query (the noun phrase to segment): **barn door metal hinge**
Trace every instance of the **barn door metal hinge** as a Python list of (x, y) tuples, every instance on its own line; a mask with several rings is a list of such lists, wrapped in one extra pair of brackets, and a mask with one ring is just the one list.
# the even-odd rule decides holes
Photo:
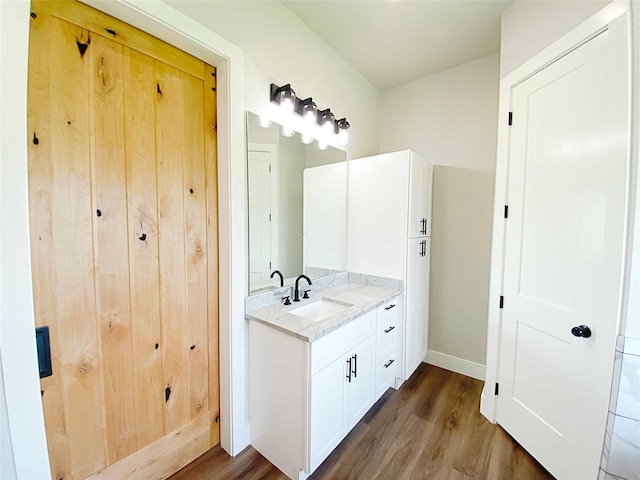
[(505, 205), (504, 208), (504, 217), (505, 219), (508, 218), (508, 212), (509, 208), (508, 205)]
[(511, 126), (513, 121), (513, 112), (509, 112), (508, 119), (508, 125)]
[(495, 386), (494, 395), (499, 395), (499, 383), (495, 383)]
[(504, 303), (504, 296), (500, 296), (499, 307), (501, 309), (503, 309)]

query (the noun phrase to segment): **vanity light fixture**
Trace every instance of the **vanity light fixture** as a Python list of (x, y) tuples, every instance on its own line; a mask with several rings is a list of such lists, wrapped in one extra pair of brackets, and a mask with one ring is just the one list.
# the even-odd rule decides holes
[[(345, 117), (337, 121), (330, 109), (320, 110), (311, 97), (303, 100), (297, 97), (290, 84), (282, 86), (271, 84), (270, 97), (271, 103), (278, 106), (276, 116), (278, 121), (282, 126), (282, 136), (293, 136), (296, 130), (300, 132), (302, 144), (311, 144), (315, 138), (318, 142), (318, 147), (323, 150), (331, 143), (346, 144), (348, 140), (348, 130), (350, 126)], [(260, 126), (267, 127), (271, 125), (268, 116), (260, 117)]]

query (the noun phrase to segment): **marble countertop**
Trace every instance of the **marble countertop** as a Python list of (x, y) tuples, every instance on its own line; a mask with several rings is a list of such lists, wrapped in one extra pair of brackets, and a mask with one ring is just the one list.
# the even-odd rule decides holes
[[(314, 341), (374, 309), (400, 294), (400, 288), (374, 286), (351, 282), (348, 282), (310, 293), (311, 298), (302, 300), (286, 306), (280, 303), (252, 311), (246, 313), (246, 318), (266, 324), (304, 340), (310, 342)], [(338, 312), (319, 321), (311, 321), (288, 312), (312, 303), (321, 299), (326, 299), (337, 302), (351, 305)]]

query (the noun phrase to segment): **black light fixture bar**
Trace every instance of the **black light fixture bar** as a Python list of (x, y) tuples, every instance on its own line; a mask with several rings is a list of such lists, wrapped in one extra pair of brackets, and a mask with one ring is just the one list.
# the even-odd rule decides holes
[(290, 84), (286, 84), (281, 87), (273, 83), (270, 86), (270, 102), (280, 106), (283, 95), (289, 96), (293, 96), (294, 100), (294, 112), (300, 116), (304, 116), (305, 108), (313, 108), (317, 111), (316, 116), (316, 122), (319, 126), (323, 127), (327, 116), (331, 116), (333, 120), (333, 130), (336, 135), (342, 130), (347, 131), (350, 127), (349, 122), (344, 118), (336, 121), (334, 115), (328, 108), (324, 110), (320, 110), (313, 101), (311, 97), (303, 100), (297, 97)]

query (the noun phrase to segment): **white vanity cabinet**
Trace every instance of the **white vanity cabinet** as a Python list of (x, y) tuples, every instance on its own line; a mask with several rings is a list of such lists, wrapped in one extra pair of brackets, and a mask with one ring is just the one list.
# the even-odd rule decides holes
[(422, 361), (426, 359), (428, 348), (428, 326), (431, 214), (432, 166), (413, 151), (408, 150), (351, 160), (348, 166), (348, 224), (347, 245), (348, 271), (404, 280), (403, 304), (396, 331), (399, 338), (400, 355), (397, 360), (397, 387), (412, 374)]
[(374, 370), (376, 310), (367, 313), (312, 343), (256, 321), (249, 322), (249, 415), (252, 446), (292, 479), (302, 479), (311, 474), (334, 449), (373, 404), (375, 383)]
[(249, 321), (249, 414), (252, 446), (292, 479), (306, 479), (330, 454), (393, 382), (395, 373), (397, 314), (400, 310), (400, 295), (312, 342), (257, 321)]

